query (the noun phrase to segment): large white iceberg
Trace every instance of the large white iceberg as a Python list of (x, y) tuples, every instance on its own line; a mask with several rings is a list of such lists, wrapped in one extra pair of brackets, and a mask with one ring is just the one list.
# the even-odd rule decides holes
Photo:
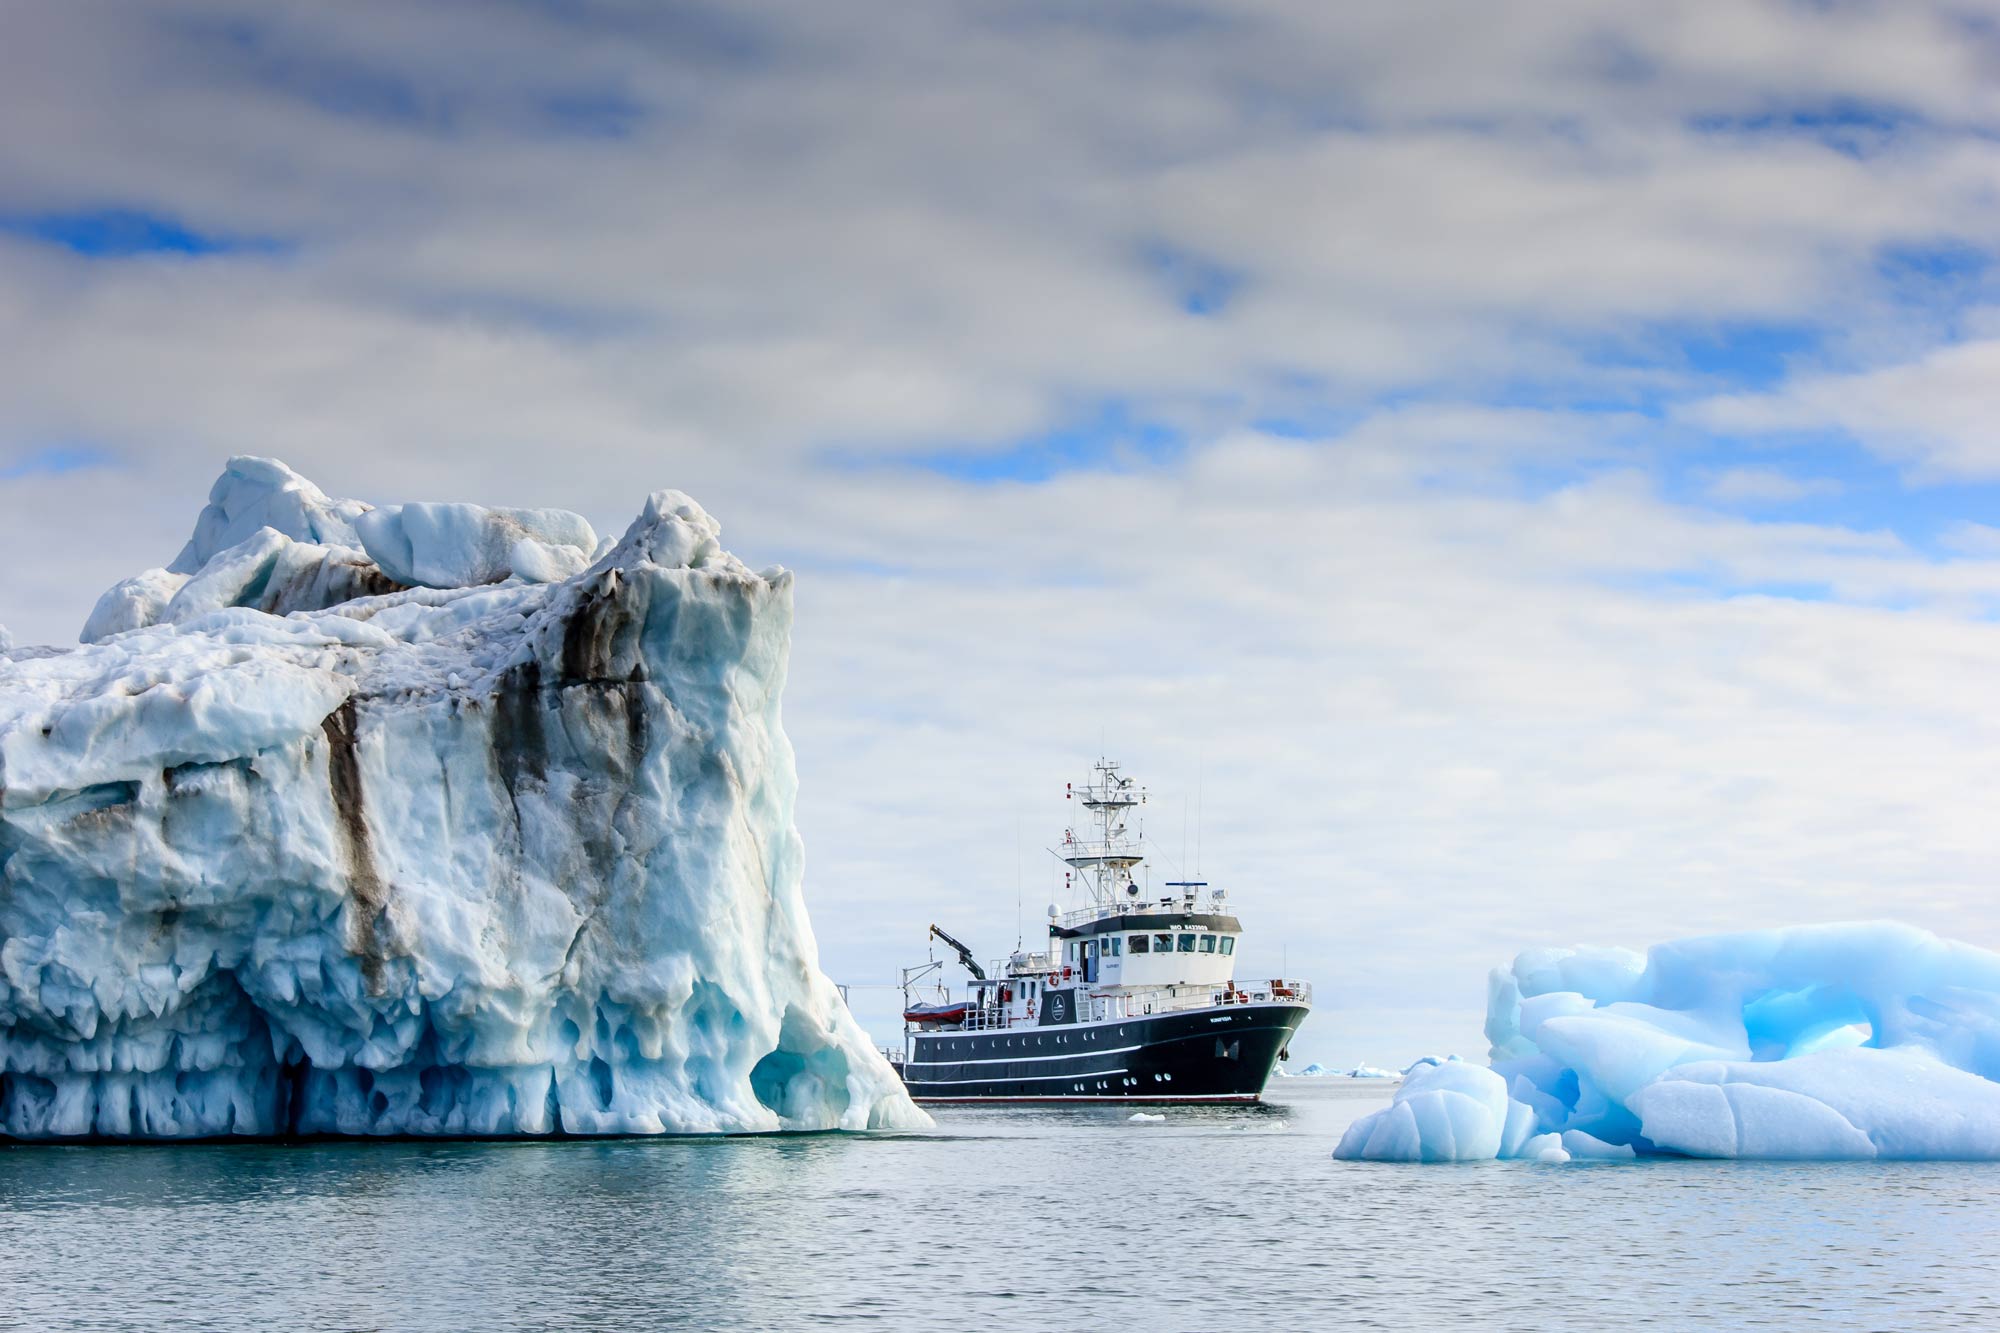
[(1861, 923), (1703, 937), (1656, 946), (1643, 956), (1621, 949), (1534, 949), (1492, 975), (1487, 1023), (1492, 1069), (1454, 1063), (1416, 1069), (1388, 1109), (1352, 1124), (1335, 1153), (1340, 1158), (1401, 1161), (1458, 1161), (1510, 1157), (1546, 1159), (1664, 1154), (1723, 1158), (2000, 1160), (2000, 955), (1895, 923)]
[[(679, 492), (657, 492), (619, 543), (592, 556), (590, 526), (571, 514), (336, 502), (275, 461), (235, 459), (177, 561), (108, 593), (78, 650), (0, 655), (0, 1129), (17, 1138), (337, 1134), (529, 1135), (893, 1128), (927, 1123), (820, 971), (803, 900), (792, 753), (779, 722), (793, 600), (787, 572), (754, 573), (721, 549), (716, 522)], [(370, 556), (393, 549), (393, 574)]]

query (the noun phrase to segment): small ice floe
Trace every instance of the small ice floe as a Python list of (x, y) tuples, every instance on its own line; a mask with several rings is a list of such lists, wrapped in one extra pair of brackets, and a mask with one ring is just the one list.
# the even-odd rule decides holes
[(1487, 1016), (1491, 1069), (1452, 1059), (1413, 1066), (1390, 1107), (1350, 1126), (1334, 1155), (1350, 1159), (1439, 1162), (1512, 1158), (1551, 1162), (1657, 1156), (1818, 1160), (1913, 1159), (2000, 1161), (2000, 955), (1896, 923), (1855, 923), (1712, 936), (1661, 944), (1644, 956), (1617, 949), (1539, 949), (1494, 973)]
[(1129, 1117), (1129, 1121), (1135, 1123), (1162, 1123), (1168, 1118), (1164, 1115), (1143, 1112), (1136, 1112)]

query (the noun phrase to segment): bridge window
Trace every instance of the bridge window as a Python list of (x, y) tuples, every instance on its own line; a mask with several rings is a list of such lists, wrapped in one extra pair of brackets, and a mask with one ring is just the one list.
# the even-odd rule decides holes
[(1230, 936), (1221, 936), (1220, 951), (1222, 955), (1232, 955), (1234, 950), (1235, 938)]
[(1119, 956), (1122, 952), (1123, 939), (1119, 936), (1109, 936), (1103, 942), (1103, 949), (1112, 956)]
[(1142, 954), (1148, 952), (1149, 946), (1148, 936), (1143, 935), (1132, 935), (1128, 942), (1129, 951), (1135, 954)]
[(1154, 951), (1159, 952), (1172, 952), (1174, 947), (1172, 934), (1161, 933), (1154, 936)]
[(1215, 953), (1217, 936), (1212, 934), (1202, 934), (1200, 938), (1200, 953)]
[(1196, 946), (1196, 936), (1192, 933), (1183, 933), (1178, 936), (1178, 951), (1190, 953), (1195, 952)]

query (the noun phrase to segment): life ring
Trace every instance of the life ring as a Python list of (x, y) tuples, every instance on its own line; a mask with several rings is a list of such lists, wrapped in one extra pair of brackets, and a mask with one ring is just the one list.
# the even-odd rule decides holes
[(1033, 999), (1029, 999), (1026, 1003), (1026, 1016), (1030, 1018), (1035, 1017), (1036, 1013), (1035, 1003)]

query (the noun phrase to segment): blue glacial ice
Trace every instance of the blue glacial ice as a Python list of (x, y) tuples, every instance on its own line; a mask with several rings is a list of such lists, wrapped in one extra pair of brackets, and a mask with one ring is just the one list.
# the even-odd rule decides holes
[(1448, 1062), (1414, 1069), (1388, 1108), (1352, 1124), (1335, 1153), (1345, 1159), (1428, 1162), (1520, 1158), (1548, 1161), (1669, 1154), (1700, 1158), (2000, 1160), (2000, 955), (1895, 923), (1856, 923), (1704, 937), (1658, 945), (1643, 956), (1621, 949), (1533, 949), (1492, 974), (1487, 1022), (1491, 1068)]
[(556, 511), (334, 501), (278, 462), (232, 459), (180, 556), (107, 592), (76, 650), (0, 649), (0, 1130), (19, 1139), (341, 1134), (637, 1134), (914, 1127), (927, 1123), (820, 970), (803, 894), (792, 753), (779, 721), (793, 603), (789, 573), (752, 571), (720, 548), (718, 524), (678, 491), (654, 494), (620, 541), (600, 543), (582, 518)]

